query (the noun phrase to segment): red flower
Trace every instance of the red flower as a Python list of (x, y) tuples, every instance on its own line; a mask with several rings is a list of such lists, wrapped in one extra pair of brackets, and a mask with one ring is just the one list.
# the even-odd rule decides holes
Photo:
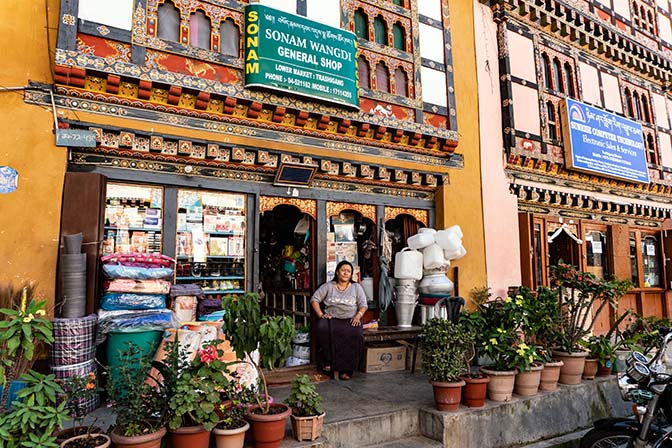
[(217, 359), (217, 351), (215, 347), (211, 345), (199, 350), (199, 356), (202, 363), (208, 364), (213, 361)]

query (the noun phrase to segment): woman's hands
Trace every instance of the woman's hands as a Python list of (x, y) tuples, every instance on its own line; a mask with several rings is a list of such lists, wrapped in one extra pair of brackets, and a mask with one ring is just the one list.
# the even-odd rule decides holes
[(355, 315), (351, 320), (351, 324), (353, 327), (356, 326), (360, 326), (362, 325), (361, 320), (362, 314), (358, 311)]
[(333, 317), (328, 313), (323, 313), (320, 317), (320, 319), (330, 319)]

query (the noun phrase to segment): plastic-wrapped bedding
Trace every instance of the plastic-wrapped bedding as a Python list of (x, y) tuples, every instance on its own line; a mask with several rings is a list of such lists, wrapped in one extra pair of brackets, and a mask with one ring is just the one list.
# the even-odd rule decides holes
[(111, 311), (99, 310), (98, 315), (98, 327), (96, 343), (100, 344), (104, 342), (107, 336), (110, 331), (123, 331), (126, 329), (130, 331), (145, 330), (164, 330), (170, 328), (176, 328), (180, 325), (175, 316), (174, 312), (168, 309), (163, 309), (159, 310), (121, 310)]
[(104, 265), (109, 264), (121, 265), (133, 267), (154, 268), (172, 268), (175, 262), (175, 260), (163, 254), (148, 254), (136, 253), (124, 254), (116, 253), (101, 257), (101, 260)]
[(49, 360), (52, 367), (69, 366), (84, 363), (90, 361), (94, 358), (96, 350), (95, 337), (98, 317), (95, 313), (85, 317), (73, 319), (63, 318), (56, 318), (52, 320), (54, 341), (50, 346)]
[(166, 309), (166, 304), (165, 295), (157, 294), (145, 294), (123, 293), (104, 293), (100, 300), (100, 306), (104, 311), (123, 310), (147, 310)]
[(106, 292), (119, 292), (128, 293), (151, 294), (168, 294), (172, 285), (168, 280), (152, 279), (147, 280), (127, 279), (112, 279), (114, 280), (104, 282), (103, 287)]
[(123, 278), (143, 280), (152, 279), (163, 279), (172, 277), (173, 271), (171, 268), (148, 268), (144, 267), (128, 266), (117, 264), (103, 264), (102, 267), (104, 276), (111, 279)]

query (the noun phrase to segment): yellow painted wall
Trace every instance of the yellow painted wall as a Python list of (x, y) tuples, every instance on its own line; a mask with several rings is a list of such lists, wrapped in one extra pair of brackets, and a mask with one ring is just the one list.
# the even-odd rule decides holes
[[(51, 110), (23, 103), (23, 91), (9, 91), (0, 89), (0, 122), (2, 126), (2, 143), (0, 147), (0, 166), (10, 166), (19, 172), (18, 190), (12, 193), (0, 195), (0, 285), (12, 281), (16, 287), (26, 281), (36, 281), (38, 288), (38, 294), (49, 300), (48, 310), (52, 310), (54, 302), (55, 273), (58, 250), (62, 188), (67, 156), (66, 149), (56, 147), (53, 131), (53, 116)], [(51, 0), (4, 0), (0, 15), (0, 40), (3, 44), (3, 60), (0, 66), (0, 87), (23, 87), (31, 81), (53, 83), (51, 67), (58, 15), (58, 1)], [(48, 49), (47, 41), (51, 41), (52, 49)]]
[(486, 285), (485, 250), (479, 151), (480, 146), (479, 135), (478, 92), (474, 37), (474, 13), (472, 0), (449, 1), (451, 25), (453, 68), (455, 86), (457, 121), (459, 137), (457, 152), (464, 155), (465, 165), (464, 170), (451, 170), (449, 178), (437, 196), (437, 228), (456, 224), (460, 225), (464, 233), (463, 244), (467, 251), (467, 255), (451, 265), (459, 267), (459, 294), (469, 301), (469, 291), (474, 287)]

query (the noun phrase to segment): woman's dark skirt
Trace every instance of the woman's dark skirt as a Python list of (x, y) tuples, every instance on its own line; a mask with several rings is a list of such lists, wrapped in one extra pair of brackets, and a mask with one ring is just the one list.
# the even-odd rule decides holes
[(351, 326), (351, 319), (321, 319), (317, 321), (316, 330), (317, 341), (321, 359), (323, 365), (330, 365), (334, 371), (354, 372), (358, 369), (360, 359), (364, 344), (363, 333), (363, 326)]

